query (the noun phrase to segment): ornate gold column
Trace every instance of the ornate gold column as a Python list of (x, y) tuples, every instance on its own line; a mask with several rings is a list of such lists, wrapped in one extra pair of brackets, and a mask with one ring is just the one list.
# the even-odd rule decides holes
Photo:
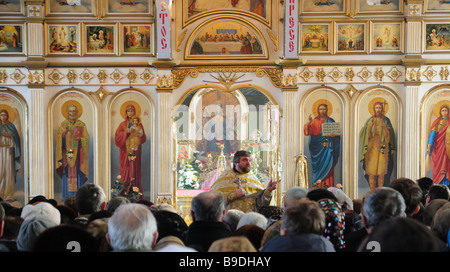
[(283, 69), (283, 74), (281, 80), (281, 89), (283, 93), (283, 130), (282, 128), (283, 134), (282, 148), (283, 156), (283, 166), (282, 190), (283, 194), (290, 188), (294, 186), (299, 186), (295, 184), (296, 156), (299, 151), (296, 147), (298, 144), (298, 121), (297, 117), (299, 113), (298, 110), (298, 106), (296, 96), (298, 90), (297, 83), (297, 68), (302, 62), (298, 60), (283, 60), (279, 63)]
[(422, 40), (416, 37), (422, 37), (422, 20), (421, 16), (423, 8), (423, 0), (407, 0), (406, 17), (407, 22), (406, 51), (407, 56), (402, 61), (406, 69), (405, 80), (406, 93), (405, 98), (405, 119), (405, 127), (404, 140), (400, 140), (403, 145), (404, 154), (399, 154), (399, 158), (405, 158), (401, 165), (405, 165), (403, 171), (398, 175), (414, 180), (418, 179), (420, 174), (420, 113), (420, 99), (421, 77), (421, 66), (427, 61), (421, 57), (422, 49)]
[(171, 73), (172, 69), (175, 65), (175, 63), (171, 61), (153, 61), (152, 65), (158, 68), (157, 82), (157, 86), (156, 90), (158, 95), (157, 108), (157, 119), (158, 163), (157, 186), (153, 187), (157, 191), (153, 193), (156, 203), (167, 203), (175, 206), (174, 191), (174, 187), (172, 167), (173, 156), (172, 151), (173, 147), (172, 130), (172, 102), (173, 78)]

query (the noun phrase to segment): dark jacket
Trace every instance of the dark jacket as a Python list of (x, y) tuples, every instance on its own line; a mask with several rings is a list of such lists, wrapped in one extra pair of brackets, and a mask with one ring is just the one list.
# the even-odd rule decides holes
[(199, 221), (195, 221), (189, 225), (186, 241), (186, 246), (191, 247), (201, 252), (207, 252), (212, 243), (217, 240), (231, 236), (231, 231), (229, 227), (225, 223), (221, 222), (213, 222)]
[(335, 252), (333, 244), (328, 240), (324, 237), (320, 235), (311, 233), (307, 233), (305, 234), (300, 234), (281, 236), (272, 239), (267, 242), (260, 251), (263, 252)]

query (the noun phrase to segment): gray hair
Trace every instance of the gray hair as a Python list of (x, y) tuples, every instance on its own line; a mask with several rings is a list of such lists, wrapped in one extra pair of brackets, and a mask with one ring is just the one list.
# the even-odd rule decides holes
[(154, 242), (154, 235), (157, 231), (157, 225), (155, 217), (147, 207), (141, 204), (133, 203), (120, 205), (115, 211), (108, 223), (108, 234), (111, 246), (114, 250), (119, 251), (151, 249)]
[(402, 217), (406, 216), (405, 212), (406, 208), (405, 202), (403, 197), (397, 190), (387, 187), (380, 187), (368, 192), (364, 199), (363, 208), (362, 212), (367, 221), (368, 228), (371, 229), (387, 219), (395, 217)]
[(194, 197), (191, 203), (191, 211), (193, 212), (196, 221), (205, 221), (209, 222), (213, 221), (220, 221), (222, 215), (225, 208), (224, 200), (222, 196), (218, 194), (208, 191), (201, 193)]
[(288, 204), (288, 202), (295, 201), (299, 200), (307, 196), (307, 194), (309, 190), (305, 188), (296, 186), (297, 187), (293, 187), (286, 191), (284, 198), (284, 205)]
[(90, 214), (94, 212), (100, 211), (102, 207), (102, 204), (106, 202), (106, 196), (103, 189), (99, 185), (92, 183), (86, 183), (80, 187), (77, 192), (75, 201), (77, 209), (80, 215), (86, 214)]
[(259, 213), (255, 212), (247, 212), (247, 213), (243, 215), (239, 222), (237, 226), (237, 229), (241, 228), (242, 226), (249, 225), (255, 225), (265, 230), (267, 226), (268, 219), (263, 215)]

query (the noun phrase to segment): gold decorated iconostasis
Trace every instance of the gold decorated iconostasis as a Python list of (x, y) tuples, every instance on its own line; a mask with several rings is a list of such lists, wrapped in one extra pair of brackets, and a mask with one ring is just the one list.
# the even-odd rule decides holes
[(5, 158), (0, 166), (0, 196), (22, 206), (35, 195), (43, 195), (61, 202), (85, 182), (95, 182), (104, 188), (108, 199), (130, 188), (129, 193), (156, 203), (170, 203), (186, 216), (193, 196), (208, 189), (220, 173), (231, 166), (233, 153), (240, 149), (250, 150), (253, 157), (253, 169), (261, 182), (282, 179), (272, 203), (280, 206), (285, 191), (294, 186), (314, 187), (339, 186), (352, 198), (360, 198), (373, 186), (381, 186), (398, 177), (418, 178), (428, 176), (442, 183), (448, 182), (447, 176), (432, 170), (448, 160), (440, 135), (445, 127), (443, 115), (450, 96), (448, 80), (450, 20), (441, 19), (450, 13), (450, 4), (433, 1), (371, 1), (361, 0), (343, 1), (231, 0), (125, 1), (116, 0), (42, 1), (11, 0), (0, 5), (0, 114), (2, 133), (0, 152)]

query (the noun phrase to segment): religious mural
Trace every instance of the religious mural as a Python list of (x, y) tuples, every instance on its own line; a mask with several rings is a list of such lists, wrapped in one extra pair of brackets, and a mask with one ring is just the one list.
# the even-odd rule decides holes
[(328, 187), (334, 187), (338, 184), (342, 184), (342, 136), (343, 106), (342, 101), (338, 95), (330, 90), (315, 90), (308, 94), (303, 103), (303, 133), (304, 137), (303, 142), (303, 153), (306, 157), (308, 162), (309, 188)]
[(93, 106), (89, 98), (82, 93), (77, 91), (69, 91), (60, 94), (54, 101), (51, 108), (51, 118), (53, 131), (54, 173), (53, 177), (54, 181), (54, 186), (53, 190), (56, 199), (61, 201), (76, 194), (78, 188), (87, 182), (94, 182), (94, 175), (95, 169), (93, 165), (95, 134), (94, 135), (95, 118)]
[(368, 185), (369, 189), (378, 187), (387, 186), (389, 182), (396, 178), (396, 174), (397, 162), (396, 162), (399, 119), (398, 116), (399, 108), (397, 99), (390, 91), (382, 89), (375, 89), (367, 91), (360, 99), (357, 115), (358, 116), (359, 152), (358, 190), (362, 193)]
[(27, 177), (26, 140), (26, 135), (25, 110), (23, 102), (17, 98), (15, 94), (2, 92), (0, 95), (0, 180), (0, 198), (11, 203), (16, 202), (24, 204), (26, 200), (26, 184)]

